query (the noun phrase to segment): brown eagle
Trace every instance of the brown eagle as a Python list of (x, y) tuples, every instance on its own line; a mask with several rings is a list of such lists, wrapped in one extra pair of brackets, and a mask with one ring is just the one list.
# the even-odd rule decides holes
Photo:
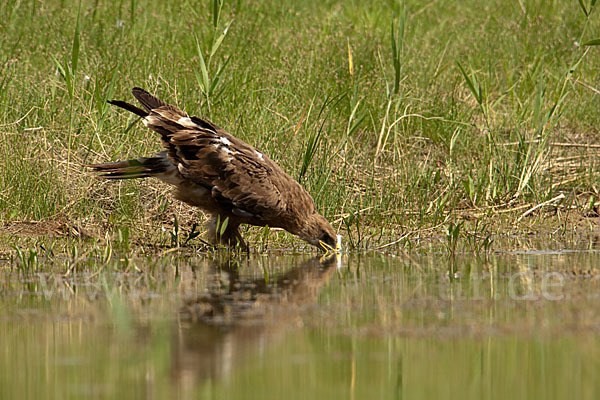
[(188, 114), (162, 101), (140, 88), (132, 88), (132, 93), (144, 109), (122, 101), (114, 100), (109, 103), (129, 111), (143, 118), (144, 125), (159, 134), (165, 150), (151, 157), (142, 157), (134, 160), (88, 165), (107, 179), (127, 179), (153, 177), (174, 186), (174, 194), (177, 199), (200, 208), (211, 217), (207, 225), (210, 242), (248, 248), (238, 230), (240, 224), (247, 224), (282, 228), (311, 244), (329, 251), (340, 247), (339, 238), (329, 222), (317, 212), (314, 201), (308, 192), (265, 154), (210, 122)]

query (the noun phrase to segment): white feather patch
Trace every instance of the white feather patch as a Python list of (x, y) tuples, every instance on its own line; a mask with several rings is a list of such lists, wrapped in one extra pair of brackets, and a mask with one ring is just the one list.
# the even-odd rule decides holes
[(147, 127), (150, 125), (156, 125), (156, 117), (151, 115), (150, 115), (148, 116), (147, 116), (142, 120), (144, 125)]
[(255, 150), (255, 153), (260, 160), (264, 161), (264, 157), (263, 154)]
[(184, 173), (184, 167), (182, 163), (178, 163), (177, 167), (180, 173)]
[(227, 146), (231, 144), (231, 142), (225, 137), (219, 137), (219, 141), (223, 144)]
[(188, 117), (182, 117), (177, 120), (177, 123), (183, 126), (191, 128), (197, 128), (197, 125)]

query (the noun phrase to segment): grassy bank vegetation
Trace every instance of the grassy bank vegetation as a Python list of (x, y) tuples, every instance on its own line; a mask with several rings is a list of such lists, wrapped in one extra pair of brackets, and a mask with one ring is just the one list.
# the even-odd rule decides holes
[[(195, 222), (201, 224), (202, 214), (172, 199), (166, 186), (156, 181), (100, 182), (81, 164), (133, 158), (160, 151), (159, 140), (133, 117), (107, 105), (107, 98), (130, 99), (129, 88), (139, 85), (193, 114), (210, 120), (267, 153), (312, 193), (321, 211), (339, 228), (350, 248), (415, 247), (423, 237), (439, 235), (453, 251), (460, 238), (487, 247), (491, 236), (499, 233), (572, 232), (575, 226), (595, 231), (599, 195), (600, 49), (593, 40), (600, 37), (600, 26), (595, 1), (483, 1), (439, 2), (266, 0), (262, 1), (105, 1), (7, 1), (0, 4), (0, 207), (3, 241), (17, 245), (39, 234), (90, 237), (157, 246), (175, 246), (184, 242)], [(277, 247), (299, 242), (287, 235), (251, 227), (246, 234), (255, 247)]]

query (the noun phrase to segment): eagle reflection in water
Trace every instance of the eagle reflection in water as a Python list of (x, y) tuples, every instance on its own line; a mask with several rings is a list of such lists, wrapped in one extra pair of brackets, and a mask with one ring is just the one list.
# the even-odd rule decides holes
[(325, 258), (316, 257), (300, 264), (281, 274), (266, 280), (264, 276), (247, 278), (241, 276), (239, 265), (231, 260), (215, 264), (209, 283), (209, 292), (186, 301), (182, 307), (174, 338), (174, 353), (172, 361), (172, 375), (176, 386), (183, 391), (191, 390), (202, 381), (209, 380), (227, 379), (235, 368), (243, 364), (247, 358), (259, 354), (285, 336), (286, 331), (303, 325), (303, 312), (317, 303), (319, 293), (342, 263), (338, 254)]

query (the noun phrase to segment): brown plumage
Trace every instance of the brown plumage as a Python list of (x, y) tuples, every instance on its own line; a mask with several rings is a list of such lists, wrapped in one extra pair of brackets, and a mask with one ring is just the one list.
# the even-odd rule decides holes
[[(165, 150), (153, 156), (118, 162), (88, 165), (107, 179), (123, 179), (155, 177), (175, 187), (174, 193), (176, 198), (191, 205), (199, 207), (211, 217), (208, 225), (211, 242), (247, 248), (238, 230), (240, 224), (247, 224), (282, 228), (315, 246), (320, 247), (322, 242), (334, 249), (336, 245), (336, 234), (329, 222), (317, 212), (314, 202), (310, 194), (268, 157), (251, 146), (210, 122), (194, 117), (190, 117), (184, 112), (162, 101), (140, 88), (133, 88), (132, 93), (144, 108), (142, 109), (122, 101), (108, 101), (141, 117), (145, 125), (160, 135)], [(227, 224), (222, 235), (217, 232), (217, 223), (223, 226), (225, 220)]]

